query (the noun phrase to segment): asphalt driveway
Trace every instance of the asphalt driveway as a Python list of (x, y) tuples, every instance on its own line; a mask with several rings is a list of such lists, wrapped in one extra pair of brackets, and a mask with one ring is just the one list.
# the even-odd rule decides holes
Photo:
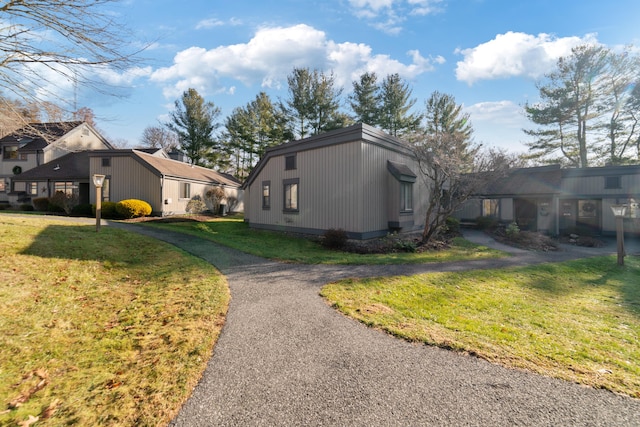
[(340, 314), (327, 305), (318, 294), (322, 284), (345, 277), (408, 274), (424, 271), (449, 271), (517, 265), (584, 256), (578, 252), (567, 251), (549, 256), (519, 251), (510, 259), (410, 266), (378, 266), (356, 267), (283, 264), (251, 256), (193, 237), (132, 225), (122, 225), (132, 230), (164, 240), (212, 263), (227, 277), (232, 297), (227, 320), (206, 371), (193, 394), (170, 425), (175, 426), (269, 426), (274, 425), (337, 426), (510, 425), (640, 426), (640, 401), (612, 393), (491, 364), (477, 358), (423, 345), (408, 343), (367, 327)]

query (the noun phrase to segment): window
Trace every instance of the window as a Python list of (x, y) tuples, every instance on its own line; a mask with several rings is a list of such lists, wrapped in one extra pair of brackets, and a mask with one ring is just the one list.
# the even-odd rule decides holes
[(606, 176), (605, 179), (605, 189), (620, 189), (621, 187), (621, 177), (619, 176)]
[(180, 183), (180, 193), (179, 197), (183, 199), (189, 199), (190, 197), (190, 183), (185, 182), (181, 182), (183, 183)]
[(54, 194), (58, 192), (61, 192), (70, 196), (71, 196), (78, 193), (78, 186), (76, 185), (72, 182), (55, 182), (54, 185)]
[(400, 193), (400, 206), (401, 212), (408, 212), (413, 210), (413, 183), (409, 182), (401, 182)]
[(296, 165), (296, 156), (295, 154), (293, 155), (289, 155), (285, 157), (285, 170), (294, 170), (297, 168)]
[(102, 201), (109, 201), (110, 199), (110, 180), (109, 178), (105, 178), (103, 183), (102, 190)]
[(270, 209), (270, 181), (264, 181), (262, 184), (262, 208), (265, 209)]
[(111, 161), (110, 163), (111, 158), (107, 157), (108, 158), (103, 158), (101, 159), (101, 163), (102, 167), (110, 167), (111, 165)]
[(38, 195), (38, 183), (34, 182), (27, 184), (27, 191), (29, 195)]
[(499, 199), (483, 199), (482, 202), (482, 216), (489, 217), (487, 216), (495, 217), (499, 217)]
[(294, 179), (284, 180), (284, 205), (283, 207), (284, 211), (293, 212), (299, 211), (299, 206), (298, 202), (299, 198), (299, 179)]
[(23, 153), (18, 153), (18, 147), (19, 146), (16, 145), (12, 146), (5, 146), (3, 152), (3, 159), (6, 160), (27, 160), (27, 155)]
[(4, 178), (0, 178), (0, 192), (6, 192), (6, 183)]

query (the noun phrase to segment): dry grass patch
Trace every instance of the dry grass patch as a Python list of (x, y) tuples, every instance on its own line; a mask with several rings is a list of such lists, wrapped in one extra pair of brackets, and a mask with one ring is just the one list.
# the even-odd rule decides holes
[(107, 227), (96, 233), (94, 227), (32, 217), (22, 218), (0, 216), (0, 304), (4, 307), (0, 322), (0, 401), (0, 425), (10, 425), (38, 418), (38, 425), (163, 425), (173, 417), (200, 377), (222, 326), (229, 299), (229, 293), (224, 278), (210, 265), (168, 245), (146, 237)]

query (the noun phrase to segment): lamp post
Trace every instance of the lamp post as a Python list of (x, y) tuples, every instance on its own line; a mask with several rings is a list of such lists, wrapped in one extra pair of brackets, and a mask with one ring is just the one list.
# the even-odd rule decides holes
[(624, 235), (623, 222), (626, 211), (627, 205), (612, 205), (611, 207), (613, 214), (616, 219), (616, 229), (617, 251), (617, 264), (622, 266), (624, 263), (625, 250), (624, 249)]
[(102, 188), (104, 181), (106, 175), (95, 174), (93, 176), (93, 182), (96, 188), (96, 232), (100, 232), (101, 218), (101, 210)]

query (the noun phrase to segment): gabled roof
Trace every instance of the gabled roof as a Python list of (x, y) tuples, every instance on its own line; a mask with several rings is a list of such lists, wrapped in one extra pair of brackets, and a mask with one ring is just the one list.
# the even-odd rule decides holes
[(20, 144), (19, 151), (39, 151), (60, 138), (83, 123), (82, 121), (71, 121), (67, 122), (41, 123), (31, 123), (7, 135), (0, 139), (0, 144)]
[(549, 166), (537, 167), (516, 169), (512, 171), (504, 178), (489, 184), (482, 194), (487, 196), (494, 195), (506, 196), (511, 195), (529, 195), (550, 194), (559, 193), (562, 177), (562, 171), (559, 165), (551, 165)]
[(227, 185), (233, 187), (238, 187), (242, 184), (233, 176), (210, 169), (163, 157), (135, 149), (118, 149), (114, 150), (94, 150), (89, 152), (89, 157), (131, 157), (158, 176), (195, 181), (211, 184)]
[(18, 175), (13, 175), (12, 180), (17, 181), (42, 181), (47, 180), (56, 181), (89, 180), (90, 171), (89, 162), (89, 151), (82, 151), (67, 154), (47, 163), (28, 170)]
[(133, 156), (143, 163), (147, 165), (158, 173), (164, 176), (204, 182), (239, 187), (241, 183), (233, 177), (227, 174), (220, 173), (211, 169), (193, 165), (171, 159), (156, 156), (136, 150), (131, 150)]
[(256, 165), (243, 184), (243, 188), (248, 187), (259, 174), (270, 158), (299, 152), (357, 141), (364, 141), (368, 143), (384, 147), (390, 150), (398, 152), (412, 156), (412, 153), (402, 141), (374, 127), (363, 123), (353, 125), (295, 141), (288, 142), (267, 149), (264, 155)]

